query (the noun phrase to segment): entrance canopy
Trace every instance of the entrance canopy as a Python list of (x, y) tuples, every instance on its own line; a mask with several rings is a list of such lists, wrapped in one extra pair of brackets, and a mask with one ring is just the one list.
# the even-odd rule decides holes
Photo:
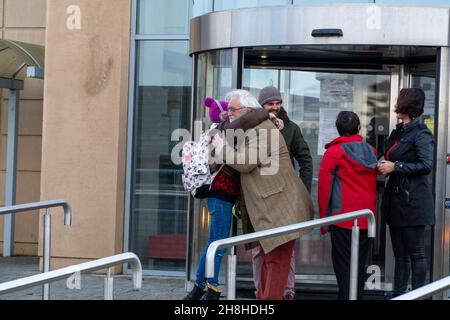
[[(9, 89), (8, 128), (6, 166), (5, 197), (5, 206), (15, 205), (16, 187), (17, 149), (20, 90), (24, 90), (24, 80), (26, 77), (43, 79), (44, 75), (44, 62), (45, 50), (43, 46), (4, 39), (0, 41), (0, 88)], [(14, 236), (14, 216), (10, 214), (5, 216), (4, 221), (4, 233), (3, 256), (10, 256), (13, 254)]]
[(450, 11), (448, 7), (425, 7), (402, 5), (345, 4), (325, 5), (298, 6), (294, 5), (280, 6), (273, 6), (214, 12), (197, 17), (191, 20), (190, 31), (190, 54), (213, 50), (229, 48), (287, 45), (365, 45), (412, 46), (429, 46), (444, 47), (450, 45), (449, 40)]
[(0, 88), (5, 88), (19, 90), (23, 89), (23, 81), (26, 77), (43, 78), (44, 62), (44, 57), (45, 51), (43, 46), (32, 44), (9, 40), (2, 39), (0, 42)]

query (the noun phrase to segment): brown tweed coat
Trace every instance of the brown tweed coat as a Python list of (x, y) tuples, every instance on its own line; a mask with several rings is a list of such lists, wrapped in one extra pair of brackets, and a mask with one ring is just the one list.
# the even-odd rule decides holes
[[(253, 132), (246, 141), (238, 145), (236, 152), (231, 146), (226, 144), (222, 151), (222, 158), (225, 163), (241, 173), (241, 213), (244, 233), (269, 229), (313, 219), (313, 207), (308, 191), (296, 174), (292, 164), (286, 144), (283, 137), (270, 120), (266, 120), (253, 128)], [(259, 241), (265, 253), (267, 253), (285, 243), (298, 238), (310, 231), (305, 231), (266, 239)], [(251, 156), (251, 152), (258, 155), (256, 161)], [(253, 246), (247, 246), (248, 250)]]

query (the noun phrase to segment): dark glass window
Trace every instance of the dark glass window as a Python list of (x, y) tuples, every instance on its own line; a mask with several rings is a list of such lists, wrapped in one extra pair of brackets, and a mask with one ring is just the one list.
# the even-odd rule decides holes
[(171, 141), (171, 135), (174, 130), (189, 127), (188, 113), (191, 97), (191, 82), (192, 64), (188, 52), (188, 41), (140, 41), (137, 48), (136, 105), (134, 135), (134, 157), (132, 193), (130, 250), (138, 254), (145, 269), (172, 271), (184, 271), (186, 252), (186, 220), (188, 193), (184, 191), (181, 179), (182, 168), (172, 163), (171, 152), (177, 141)]

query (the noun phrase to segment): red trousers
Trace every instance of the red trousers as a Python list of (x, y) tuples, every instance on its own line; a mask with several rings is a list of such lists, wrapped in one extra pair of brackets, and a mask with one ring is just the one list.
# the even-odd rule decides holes
[(261, 248), (260, 252), (263, 262), (262, 261), (261, 276), (259, 286), (257, 289), (256, 300), (281, 300), (282, 298), (290, 268), (290, 262), (295, 243), (295, 239), (279, 246), (267, 254)]

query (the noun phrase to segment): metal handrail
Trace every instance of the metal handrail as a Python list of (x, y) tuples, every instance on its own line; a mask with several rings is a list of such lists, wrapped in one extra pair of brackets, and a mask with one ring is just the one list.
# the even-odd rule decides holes
[[(372, 211), (367, 209), (346, 213), (330, 217), (312, 220), (290, 225), (256, 232), (215, 241), (210, 244), (207, 251), (206, 260), (205, 277), (210, 278), (214, 276), (214, 259), (216, 251), (221, 248), (233, 247), (236, 245), (254, 242), (260, 240), (292, 233), (305, 229), (329, 225), (350, 220), (355, 220), (355, 224), (352, 229), (351, 259), (350, 280), (350, 300), (356, 300), (357, 296), (357, 284), (358, 276), (357, 276), (359, 244), (359, 228), (357, 225), (357, 218), (368, 216), (368, 238), (375, 238), (376, 230), (376, 222), (375, 217)], [(236, 262), (236, 255), (232, 249), (228, 259), (227, 299), (231, 300), (235, 300)]]
[(104, 294), (105, 300), (113, 300), (113, 279), (111, 275), (111, 267), (115, 265), (126, 263), (130, 263), (132, 268), (133, 276), (133, 286), (134, 290), (138, 290), (142, 288), (142, 266), (138, 257), (134, 253), (128, 252), (91, 261), (39, 274), (11, 281), (0, 284), (0, 294), (4, 294), (52, 282), (73, 276), (79, 274), (105, 269), (109, 269), (108, 270), (105, 280)]
[(66, 201), (62, 199), (53, 200), (37, 202), (22, 204), (3, 207), (0, 207), (0, 215), (2, 215), (21, 212), (39, 209), (46, 209), (54, 207), (63, 207), (64, 211), (64, 225), (69, 226), (71, 225), (71, 210), (70, 205)]
[[(49, 209), (55, 207), (63, 207), (64, 211), (64, 226), (70, 226), (72, 221), (72, 215), (70, 205), (66, 201), (62, 199), (53, 200), (37, 202), (15, 205), (10, 206), (0, 207), (0, 215), (14, 214), (27, 211), (41, 209), (47, 209), (44, 215), (43, 238), (44, 236), (43, 251), (43, 271), (46, 272), (50, 271), (51, 240), (51, 217)], [(44, 284), (42, 292), (43, 300), (48, 300), (50, 293), (50, 287), (48, 284)]]
[(441, 279), (407, 293), (399, 296), (391, 300), (409, 300), (424, 299), (433, 295), (450, 289), (450, 275), (448, 277)]

